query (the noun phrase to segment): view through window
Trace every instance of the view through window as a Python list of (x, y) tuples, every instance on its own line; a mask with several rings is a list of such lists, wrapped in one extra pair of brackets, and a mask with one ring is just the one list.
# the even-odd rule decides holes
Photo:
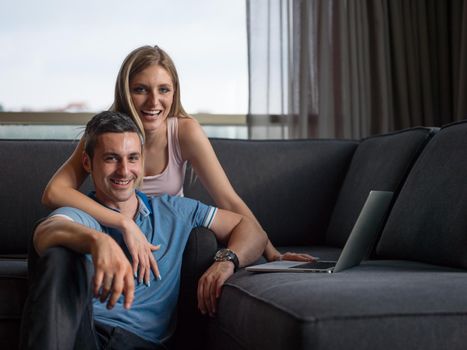
[(158, 45), (169, 53), (176, 64), (180, 78), (182, 99), (185, 109), (191, 114), (202, 113), (225, 114), (246, 114), (248, 93), (245, 1), (233, 0), (142, 0), (134, 1), (112, 0), (84, 0), (75, 2), (56, 0), (20, 0), (0, 2), (0, 111), (32, 111), (96, 112), (107, 108), (112, 104), (115, 79), (122, 61), (131, 50), (142, 45)]

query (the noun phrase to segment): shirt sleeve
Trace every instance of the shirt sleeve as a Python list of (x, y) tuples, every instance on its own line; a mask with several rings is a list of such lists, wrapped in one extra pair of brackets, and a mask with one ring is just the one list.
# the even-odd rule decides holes
[(180, 219), (187, 220), (190, 222), (192, 227), (201, 227), (210, 228), (213, 221), (217, 212), (218, 208), (199, 202), (199, 201), (184, 197), (166, 196), (164, 199), (168, 202), (173, 209), (176, 210)]
[(61, 217), (72, 221), (76, 223), (81, 224), (90, 228), (98, 231), (102, 231), (102, 227), (97, 220), (87, 213), (81, 210), (75, 208), (69, 207), (64, 207), (54, 210), (48, 217)]
[(209, 206), (209, 209), (206, 215), (202, 226), (208, 228), (208, 230), (211, 226), (212, 221), (213, 223), (214, 218), (217, 213), (217, 208), (215, 207)]

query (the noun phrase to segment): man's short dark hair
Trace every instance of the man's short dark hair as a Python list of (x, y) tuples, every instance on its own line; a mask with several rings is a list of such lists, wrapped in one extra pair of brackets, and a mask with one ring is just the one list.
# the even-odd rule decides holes
[(87, 122), (83, 137), (84, 141), (84, 150), (92, 160), (94, 154), (94, 150), (96, 146), (98, 136), (105, 133), (116, 133), (133, 132), (137, 134), (141, 141), (141, 146), (143, 146), (144, 138), (139, 129), (130, 117), (123, 113), (112, 111), (104, 111), (94, 116), (88, 123)]

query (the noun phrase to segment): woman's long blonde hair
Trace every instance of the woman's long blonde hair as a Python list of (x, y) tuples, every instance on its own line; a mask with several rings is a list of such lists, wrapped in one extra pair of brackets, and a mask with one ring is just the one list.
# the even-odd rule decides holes
[(165, 69), (170, 75), (172, 79), (174, 90), (173, 100), (171, 108), (169, 112), (169, 117), (189, 117), (182, 105), (180, 95), (180, 87), (178, 75), (174, 63), (168, 54), (157, 46), (142, 46), (132, 51), (124, 60), (121, 67), (116, 80), (114, 101), (111, 110), (128, 114), (133, 119), (144, 135), (144, 130), (143, 125), (131, 99), (130, 88), (129, 84), (134, 75), (142, 71), (152, 65), (158, 65)]

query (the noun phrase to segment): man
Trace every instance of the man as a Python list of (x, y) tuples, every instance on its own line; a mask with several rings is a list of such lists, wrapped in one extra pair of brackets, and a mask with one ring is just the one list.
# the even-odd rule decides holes
[(159, 269), (149, 284), (136, 284), (128, 252), (120, 232), (101, 225), (90, 215), (75, 208), (59, 208), (36, 227), (33, 239), (34, 249), (40, 257), (30, 257), (35, 268), (31, 275), (30, 294), (26, 303), (22, 327), (22, 348), (59, 349), (83, 348), (90, 349), (143, 349), (165, 348), (164, 344), (171, 335), (177, 299), (183, 251), (192, 228), (202, 226), (212, 229), (218, 240), (229, 248), (216, 253), (217, 259), (201, 278), (198, 288), (198, 305), (202, 312), (214, 315), (221, 288), (226, 279), (232, 275), (235, 268), (254, 262), (263, 253), (267, 240), (266, 235), (255, 222), (238, 214), (208, 206), (190, 199), (170, 196), (148, 197), (135, 190), (142, 177), (143, 167), (143, 138), (133, 121), (125, 115), (114, 112), (101, 112), (86, 125), (83, 166), (92, 175), (95, 191), (92, 196), (96, 201), (133, 219), (152, 245)]

